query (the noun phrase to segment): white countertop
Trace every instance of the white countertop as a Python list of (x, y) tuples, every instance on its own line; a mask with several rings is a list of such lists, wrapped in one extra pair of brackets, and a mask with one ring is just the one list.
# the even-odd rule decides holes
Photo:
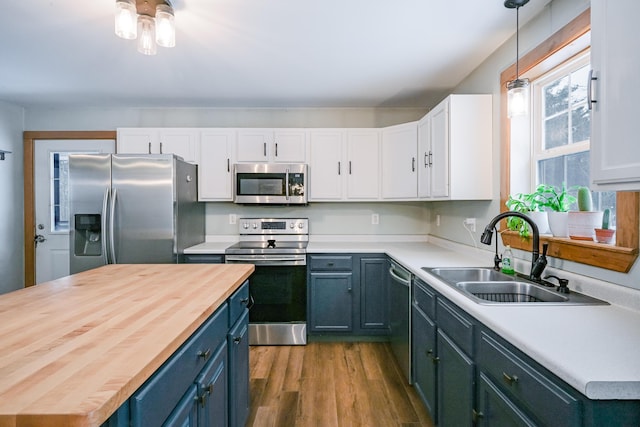
[[(311, 239), (306, 253), (385, 253), (431, 285), (435, 289), (471, 315), (580, 392), (591, 399), (640, 399), (640, 312), (629, 307), (639, 307), (636, 303), (640, 298), (640, 291), (604, 283), (575, 282), (571, 276), (569, 287), (613, 303), (603, 306), (528, 305), (521, 306), (477, 304), (434, 276), (422, 270), (421, 267), (472, 266), (492, 266), (492, 252), (472, 248), (432, 239), (432, 243), (416, 241), (355, 241), (351, 238), (340, 237), (333, 241)], [(190, 253), (214, 253), (201, 251), (208, 249), (219, 250), (219, 245), (209, 242), (190, 248)], [(564, 277), (568, 277), (570, 273), (554, 270)], [(594, 293), (586, 291), (593, 289)]]

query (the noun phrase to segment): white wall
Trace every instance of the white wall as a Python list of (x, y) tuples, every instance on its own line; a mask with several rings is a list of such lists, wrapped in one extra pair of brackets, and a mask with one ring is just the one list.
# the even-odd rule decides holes
[(22, 135), (24, 119), (24, 110), (19, 107), (5, 103), (0, 101), (0, 149), (12, 152), (5, 155), (5, 160), (0, 162), (0, 294), (24, 287), (23, 224), (23, 152)]

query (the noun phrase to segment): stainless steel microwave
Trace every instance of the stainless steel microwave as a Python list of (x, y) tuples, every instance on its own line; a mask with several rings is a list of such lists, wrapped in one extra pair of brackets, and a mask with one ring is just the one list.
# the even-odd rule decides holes
[(234, 202), (241, 204), (307, 204), (307, 164), (291, 164), (257, 163), (249, 164), (241, 163), (234, 165)]

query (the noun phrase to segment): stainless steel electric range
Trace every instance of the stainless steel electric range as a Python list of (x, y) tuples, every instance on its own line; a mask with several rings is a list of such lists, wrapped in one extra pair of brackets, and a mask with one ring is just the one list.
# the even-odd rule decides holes
[(238, 220), (239, 230), (239, 241), (225, 250), (225, 263), (247, 263), (255, 265), (255, 271), (250, 278), (249, 284), (254, 303), (249, 314), (249, 345), (306, 345), (307, 288), (306, 283), (306, 249), (309, 237), (307, 218), (243, 218)]

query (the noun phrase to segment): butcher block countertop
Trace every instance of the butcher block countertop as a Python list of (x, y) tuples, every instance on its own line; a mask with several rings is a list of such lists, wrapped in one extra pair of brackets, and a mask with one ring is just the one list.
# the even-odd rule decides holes
[(98, 426), (120, 407), (253, 272), (253, 265), (162, 264), (158, 265), (109, 265), (0, 296), (0, 426)]

